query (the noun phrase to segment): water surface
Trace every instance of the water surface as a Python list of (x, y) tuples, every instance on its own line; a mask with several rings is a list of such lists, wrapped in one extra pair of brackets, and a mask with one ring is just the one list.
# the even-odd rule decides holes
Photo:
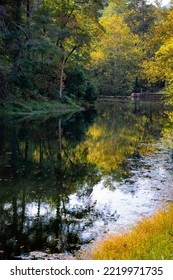
[(116, 232), (122, 229), (127, 229), (144, 216), (152, 215), (158, 208), (163, 208), (169, 202), (173, 200), (173, 188), (172, 184), (173, 178), (172, 113), (165, 109), (162, 103), (155, 102), (128, 101), (109, 103), (98, 103), (97, 109), (59, 117), (34, 119), (26, 118), (12, 118), (0, 119), (0, 245), (1, 257), (5, 259), (12, 259), (18, 256), (26, 256), (30, 251), (37, 250), (60, 253), (69, 252), (74, 254), (82, 249), (86, 245), (111, 232)]

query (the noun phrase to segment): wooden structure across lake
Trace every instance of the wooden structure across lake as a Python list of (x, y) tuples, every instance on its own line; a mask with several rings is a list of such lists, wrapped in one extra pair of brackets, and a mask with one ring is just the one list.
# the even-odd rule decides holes
[(162, 93), (132, 93), (131, 96), (132, 99), (148, 100), (152, 100), (154, 99), (161, 100), (159, 99), (163, 98), (164, 94)]
[(111, 96), (105, 95), (100, 95), (99, 100), (112, 101), (116, 99), (122, 99), (131, 98), (133, 100), (137, 99), (142, 100), (159, 100), (163, 98), (164, 96), (164, 94), (162, 93), (133, 93), (129, 96), (117, 96), (109, 95)]

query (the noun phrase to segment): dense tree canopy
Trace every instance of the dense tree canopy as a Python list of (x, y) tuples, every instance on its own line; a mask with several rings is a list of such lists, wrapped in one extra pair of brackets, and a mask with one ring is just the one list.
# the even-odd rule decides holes
[(171, 96), (172, 80), (172, 48), (173, 44), (172, 29), (173, 11), (172, 7), (164, 8), (159, 5), (150, 4), (145, 0), (118, 0), (114, 1), (72, 0), (0, 0), (0, 70), (1, 100), (9, 99), (13, 100), (20, 98), (27, 100), (32, 99), (55, 99), (67, 96), (76, 100), (81, 99), (92, 101), (96, 99), (99, 93), (110, 95), (127, 95), (135, 91), (140, 91), (141, 86), (144, 90), (155, 90), (167, 83), (169, 87), (169, 96)]
[(139, 46), (139, 37), (131, 32), (129, 28), (126, 24), (121, 17), (116, 16), (104, 17), (103, 15), (100, 21), (105, 30), (105, 32), (97, 43), (91, 54), (93, 60), (92, 62), (95, 66), (95, 70), (99, 83), (99, 87), (102, 94), (109, 94), (114, 92), (116, 94), (122, 95), (133, 92), (133, 84), (138, 70), (139, 72), (139, 63), (142, 58), (142, 54), (141, 50)]

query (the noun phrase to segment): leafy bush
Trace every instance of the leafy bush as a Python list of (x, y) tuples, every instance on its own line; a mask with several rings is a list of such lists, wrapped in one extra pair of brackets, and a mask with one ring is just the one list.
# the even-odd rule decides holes
[(99, 94), (99, 92), (95, 84), (91, 81), (89, 81), (87, 85), (87, 88), (85, 93), (84, 100), (89, 101), (94, 101), (98, 98)]
[(98, 96), (98, 91), (96, 86), (93, 81), (89, 78), (83, 69), (78, 66), (72, 69), (68, 69), (66, 72), (66, 76), (67, 76), (65, 83), (65, 90), (68, 96), (72, 96), (78, 99), (84, 100), (89, 102), (92, 101), (96, 100)]

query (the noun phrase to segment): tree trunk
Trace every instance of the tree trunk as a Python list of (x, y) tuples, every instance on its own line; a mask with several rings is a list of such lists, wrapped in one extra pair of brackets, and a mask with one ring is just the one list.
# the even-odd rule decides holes
[[(64, 73), (64, 69), (65, 65), (67, 62), (69, 58), (76, 49), (80, 47), (80, 45), (77, 45), (72, 48), (72, 49), (65, 58), (63, 57), (61, 65), (60, 76), (60, 86), (59, 97), (61, 100), (62, 96), (63, 87)], [(64, 48), (61, 47), (63, 52), (64, 52)]]
[(63, 59), (61, 64), (60, 79), (60, 83), (59, 98), (61, 99), (62, 98), (63, 84), (64, 76), (64, 72), (65, 60)]
[(30, 0), (27, 0), (26, 3), (26, 20), (28, 27), (30, 24)]
[(13, 63), (12, 75), (14, 82), (17, 78), (18, 74), (18, 67), (19, 53), (20, 53), (19, 49), (20, 49), (19, 43), (16, 39), (16, 49), (14, 50)]
[(21, 2), (23, 1), (19, 0), (16, 0), (16, 16), (15, 14), (16, 18), (16, 21), (19, 23), (21, 23)]

